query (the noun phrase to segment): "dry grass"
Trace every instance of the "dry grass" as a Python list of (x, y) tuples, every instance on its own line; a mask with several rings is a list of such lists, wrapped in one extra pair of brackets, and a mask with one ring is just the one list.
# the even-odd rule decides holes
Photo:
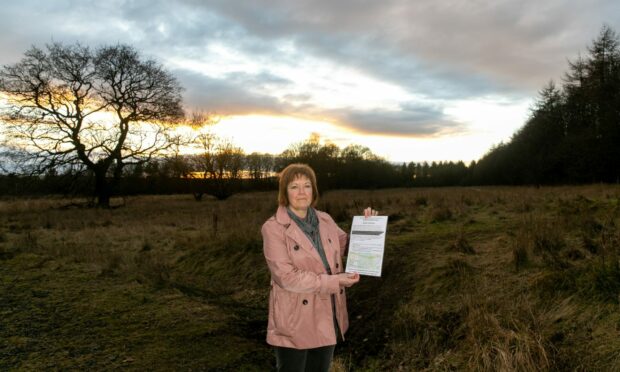
[[(345, 231), (349, 229), (351, 217), (370, 205), (390, 216), (383, 278), (365, 277), (349, 291), (351, 327), (346, 342), (338, 347), (332, 371), (367, 370), (470, 370), (493, 371), (568, 370), (614, 370), (620, 368), (620, 343), (618, 339), (620, 279), (620, 187), (595, 185), (578, 187), (520, 188), (503, 187), (334, 191), (323, 194), (318, 208), (329, 212)], [(113, 202), (125, 206), (110, 210), (79, 208), (79, 200), (47, 199), (0, 200), (0, 278), (5, 285), (0, 333), (0, 369), (177, 369), (264, 370), (272, 367), (273, 353), (264, 343), (269, 276), (262, 256), (260, 226), (275, 210), (275, 192), (236, 195), (225, 201), (206, 200), (198, 203), (189, 195), (131, 197)], [(89, 347), (77, 347), (77, 339)], [(227, 347), (240, 352), (225, 352)]]

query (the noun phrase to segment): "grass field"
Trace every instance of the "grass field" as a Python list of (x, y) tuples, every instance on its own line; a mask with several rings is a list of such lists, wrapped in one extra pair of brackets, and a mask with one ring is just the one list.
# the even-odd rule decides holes
[[(329, 212), (346, 232), (352, 217), (369, 204), (390, 217), (382, 278), (365, 277), (348, 292), (351, 326), (346, 341), (337, 347), (333, 371), (427, 370), (432, 371), (458, 370), (519, 371), (542, 370), (620, 370), (620, 186), (593, 185), (576, 187), (509, 187), (410, 189), (332, 191), (323, 195), (318, 208)], [(261, 371), (273, 369), (274, 355), (265, 342), (269, 275), (263, 258), (260, 226), (275, 210), (275, 192), (238, 194), (225, 201), (207, 200), (198, 203), (189, 195), (135, 197), (113, 201), (125, 205), (109, 210), (79, 208), (78, 201), (57, 198), (0, 200), (0, 370), (184, 370)]]

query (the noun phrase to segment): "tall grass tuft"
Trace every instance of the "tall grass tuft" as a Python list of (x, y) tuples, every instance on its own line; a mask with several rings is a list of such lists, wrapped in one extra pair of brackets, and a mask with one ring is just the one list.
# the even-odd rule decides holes
[(522, 245), (516, 244), (512, 247), (513, 261), (515, 268), (517, 272), (524, 268), (528, 266), (530, 261), (528, 251), (526, 247)]
[(451, 250), (467, 254), (475, 254), (476, 252), (465, 236), (464, 228), (461, 227), (457, 236), (455, 240), (451, 245)]
[(522, 295), (517, 298), (510, 298), (509, 303), (486, 295), (486, 286), (477, 287), (469, 294), (462, 296), (460, 300), (464, 315), (465, 337), (462, 341), (461, 346), (466, 347), (468, 357), (462, 370), (490, 371), (533, 371), (548, 370), (552, 364), (546, 345), (546, 340), (539, 326), (540, 320), (535, 314), (533, 304), (526, 295)]
[(570, 265), (564, 260), (562, 253), (567, 244), (564, 238), (564, 232), (557, 223), (550, 221), (539, 215), (534, 216), (529, 214), (521, 223), (514, 235), (513, 242), (513, 261), (517, 270), (523, 268), (522, 264), (526, 264), (529, 259), (530, 254), (540, 257), (545, 265), (551, 268), (566, 268)]
[(431, 269), (431, 275), (429, 278), (432, 283), (425, 290), (433, 293), (437, 295), (444, 294), (456, 293), (470, 287), (474, 282), (473, 274), (475, 273), (475, 268), (462, 258), (450, 258), (445, 264)]
[(16, 247), (15, 251), (20, 252), (35, 252), (39, 251), (40, 246), (38, 236), (34, 233), (30, 231), (21, 236), (22, 237), (16, 241)]
[(347, 203), (342, 202), (338, 201), (324, 201), (322, 199), (318, 207), (321, 210), (329, 214), (333, 218), (335, 222), (343, 222), (348, 221), (353, 217), (348, 211), (348, 207)]
[(396, 314), (393, 329), (394, 337), (404, 343), (405, 347), (398, 352), (407, 363), (399, 365), (397, 369), (408, 368), (415, 370), (423, 370), (431, 367), (431, 363), (437, 361), (445, 351), (451, 350), (457, 347), (458, 343), (466, 337), (467, 331), (465, 327), (466, 309), (458, 306), (449, 306), (435, 303), (402, 307)]
[(596, 264), (590, 266), (586, 274), (586, 283), (590, 281), (589, 291), (595, 298), (605, 302), (616, 303), (616, 304), (620, 303), (620, 264), (616, 259), (615, 261), (606, 263), (600, 261)]
[(439, 204), (439, 205), (434, 206), (431, 211), (431, 222), (443, 222), (452, 219), (453, 215), (452, 211), (447, 205), (443, 204)]
[(0, 260), (7, 260), (13, 258), (14, 256), (13, 252), (10, 251), (5, 248), (4, 246), (0, 245)]
[(161, 289), (169, 286), (171, 277), (172, 269), (171, 263), (169, 261), (161, 252), (155, 251), (149, 252), (142, 252), (136, 255), (134, 259), (135, 270), (138, 282), (149, 284), (156, 289)]
[(425, 196), (419, 195), (414, 198), (414, 204), (417, 206), (427, 206), (428, 204), (428, 198)]
[(123, 264), (123, 257), (119, 254), (110, 254), (107, 259), (102, 268), (100, 274), (102, 276), (110, 276), (115, 275), (119, 273)]

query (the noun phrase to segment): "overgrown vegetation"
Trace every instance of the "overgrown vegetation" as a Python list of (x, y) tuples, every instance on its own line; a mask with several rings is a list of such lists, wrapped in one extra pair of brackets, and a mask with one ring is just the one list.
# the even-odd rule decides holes
[[(350, 330), (346, 341), (337, 348), (334, 370), (486, 370), (615, 370), (620, 368), (619, 299), (620, 188), (613, 186), (541, 188), (497, 188), (393, 189), (378, 191), (331, 191), (322, 196), (319, 209), (328, 210), (346, 231), (352, 216), (370, 204), (391, 217), (382, 278), (365, 277), (349, 291)], [(275, 192), (239, 194), (225, 201), (207, 200), (199, 205), (189, 196), (145, 196), (125, 199), (125, 207), (113, 210), (64, 208), (70, 201), (61, 199), (21, 199), (0, 201), (0, 278), (3, 284), (0, 301), (0, 369), (257, 370), (273, 369), (273, 353), (265, 343), (269, 275), (261, 252), (260, 225), (275, 211)]]
[[(620, 233), (620, 188), (613, 186), (538, 188), (491, 188), (391, 189), (379, 191), (332, 191), (322, 195), (319, 209), (328, 210), (346, 231), (352, 217), (368, 204), (391, 216), (382, 278), (365, 277), (348, 292), (351, 326), (346, 341), (337, 348), (334, 371), (365, 370), (615, 370), (620, 368), (620, 345), (617, 335), (620, 271), (618, 264)], [(275, 192), (239, 194), (223, 202), (212, 199), (196, 204), (190, 196), (144, 196), (125, 199), (125, 207), (111, 210), (63, 208), (71, 202), (63, 199), (21, 199), (0, 201), (0, 313), (0, 369), (243, 370), (268, 370), (274, 367), (273, 353), (265, 343), (269, 275), (261, 252), (260, 225), (275, 211)], [(450, 218), (439, 218), (448, 209)]]

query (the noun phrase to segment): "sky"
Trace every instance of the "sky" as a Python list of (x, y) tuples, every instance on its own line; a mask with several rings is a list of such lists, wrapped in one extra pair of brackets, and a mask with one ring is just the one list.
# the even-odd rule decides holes
[(17, 63), (28, 48), (53, 42), (80, 43), (91, 46), (128, 44), (138, 49), (145, 58), (155, 59), (177, 78), (184, 90), (183, 97), (185, 110), (205, 112), (220, 118), (213, 131), (249, 152), (278, 153), (315, 133), (341, 147), (351, 144), (363, 145), (390, 161), (476, 161), (501, 141), (506, 142), (527, 120), (538, 93), (551, 79), (560, 83), (569, 61), (587, 53), (587, 47), (605, 24), (620, 32), (620, 2), (616, 0), (518, 0), (326, 0), (174, 0), (111, 0), (105, 1), (75, 0), (3, 1), (0, 17), (0, 65)]

